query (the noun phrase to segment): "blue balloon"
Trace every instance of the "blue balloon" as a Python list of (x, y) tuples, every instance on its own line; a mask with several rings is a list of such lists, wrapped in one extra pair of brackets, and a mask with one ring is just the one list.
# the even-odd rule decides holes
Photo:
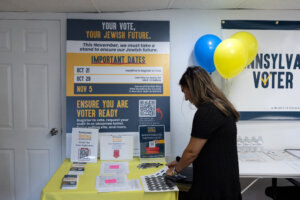
[(216, 70), (214, 63), (214, 58), (213, 60), (215, 50), (217, 46), (221, 43), (222, 40), (218, 37), (214, 35), (210, 34), (208, 34), (199, 38), (196, 43), (194, 49), (194, 54), (197, 61), (199, 65), (205, 69), (206, 71), (210, 73), (210, 74)]

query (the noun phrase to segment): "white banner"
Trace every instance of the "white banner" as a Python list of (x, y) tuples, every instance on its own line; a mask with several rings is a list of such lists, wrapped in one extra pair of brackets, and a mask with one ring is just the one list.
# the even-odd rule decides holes
[(242, 31), (248, 32), (254, 35), (258, 43), (258, 54), (252, 63), (248, 66), (238, 75), (229, 81), (226, 86), (228, 97), (241, 113), (241, 119), (300, 119), (300, 45), (298, 44), (300, 36), (300, 30), (296, 30), (295, 26), (300, 27), (300, 22), (272, 21), (240, 21), (234, 20), (224, 21), (222, 23), (222, 27), (223, 41), (235, 33)]

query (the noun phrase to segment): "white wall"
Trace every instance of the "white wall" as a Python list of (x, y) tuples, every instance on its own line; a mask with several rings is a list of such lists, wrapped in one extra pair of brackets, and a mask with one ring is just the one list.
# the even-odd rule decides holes
[[(300, 11), (276, 11), (254, 10), (228, 10), (224, 11), (216, 10), (171, 10), (169, 11), (152, 11), (142, 12), (120, 13), (84, 14), (68, 14), (68, 18), (115, 19), (148, 20), (170, 20), (170, 38), (171, 50), (170, 54), (171, 58), (170, 64), (171, 78), (171, 151), (172, 157), (181, 154), (188, 142), (190, 135), (192, 120), (195, 109), (184, 100), (178, 82), (182, 74), (188, 65), (195, 65), (196, 62), (192, 55), (194, 45), (198, 38), (205, 34), (214, 34), (221, 37), (221, 26), (220, 24), (222, 19), (240, 19), (263, 20), (300, 20)], [(267, 148), (283, 148), (287, 147), (294, 148), (300, 148), (300, 125), (299, 121), (293, 122), (263, 121), (259, 122), (249, 121), (238, 122), (238, 135), (262, 135)], [(56, 14), (36, 14), (0, 13), (0, 19), (23, 18), (44, 19), (59, 18), (62, 23), (62, 44), (64, 44), (66, 39), (65, 19), (66, 15), (60, 14), (58, 18)], [(244, 195), (244, 199), (269, 199), (263, 196), (263, 191), (266, 186), (270, 184), (270, 180), (261, 181)], [(218, 86), (223, 87), (223, 80), (215, 71), (212, 76)], [(62, 45), (62, 67), (65, 63), (64, 45)], [(62, 102), (63, 108), (63, 120), (65, 116), (65, 103), (63, 98)], [(65, 70), (63, 67), (62, 72), (62, 77), (65, 78)], [(241, 182), (244, 186), (249, 180), (245, 180)], [(65, 94), (63, 86), (62, 94)], [(65, 119), (62, 124), (65, 126)]]
[[(178, 82), (182, 74), (185, 70), (187, 66), (197, 64), (192, 54), (194, 45), (198, 38), (205, 34), (214, 34), (221, 37), (221, 20), (226, 19), (240, 19), (263, 20), (300, 20), (300, 11), (276, 11), (254, 10), (228, 10), (224, 11), (216, 10), (170, 10), (168, 11), (153, 11), (143, 12), (99, 14), (92, 15), (88, 14), (69, 14), (70, 18), (126, 19), (141, 20), (170, 20), (170, 37), (171, 51), (170, 50), (171, 59), (170, 65), (171, 77), (171, 156), (181, 155), (182, 152), (187, 144), (190, 137), (191, 125), (193, 116), (195, 109), (184, 100)], [(242, 121), (238, 123), (238, 134), (243, 136), (247, 135), (252, 136), (262, 135), (264, 141), (264, 145), (268, 148), (300, 148), (300, 125), (299, 121), (290, 122), (284, 121), (261, 121)], [(222, 78), (215, 71), (212, 76), (219, 87), (224, 87)]]
[[(187, 66), (197, 64), (192, 53), (194, 45), (198, 38), (205, 34), (214, 34), (221, 37), (221, 20), (226, 19), (239, 19), (244, 20), (248, 19), (255, 20), (300, 20), (300, 11), (276, 11), (254, 10), (237, 10), (233, 11), (229, 10), (223, 11), (209, 10), (172, 10), (170, 11), (155, 11), (113, 14), (85, 15), (87, 14), (69, 14), (68, 16), (72, 18), (88, 18), (111, 19), (153, 20), (170, 20), (170, 40), (171, 48), (170, 55), (171, 59), (170, 63), (171, 99), (171, 156), (181, 155), (189, 140), (193, 116), (195, 109), (185, 101), (178, 84), (180, 78)], [(283, 122), (277, 121), (243, 121), (238, 123), (238, 134), (242, 136), (255, 136), (262, 135), (265, 147), (268, 148), (300, 148), (300, 125), (299, 121), (290, 122), (284, 121)], [(256, 199), (263, 200), (271, 199), (264, 196), (264, 191), (266, 187), (271, 185), (271, 179), (261, 179), (246, 192), (242, 195), (244, 200)], [(212, 75), (215, 82), (220, 88), (224, 87), (224, 81), (215, 71)], [(254, 179), (241, 179), (242, 188), (244, 188)], [(280, 180), (278, 185), (288, 185), (286, 181)]]

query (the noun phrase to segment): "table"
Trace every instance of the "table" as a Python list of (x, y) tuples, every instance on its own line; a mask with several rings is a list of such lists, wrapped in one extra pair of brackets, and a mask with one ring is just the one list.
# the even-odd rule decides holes
[[(85, 167), (85, 171), (83, 175), (79, 176), (79, 180), (78, 184), (77, 189), (73, 190), (61, 190), (61, 186), (63, 175), (67, 174), (72, 165), (69, 159), (65, 159), (61, 165), (44, 188), (41, 193), (40, 200), (100, 200), (115, 200), (119, 199), (126, 200), (151, 200), (155, 199), (164, 200), (178, 200), (178, 192), (164, 192), (144, 193), (144, 191), (136, 191), (114, 192), (110, 192), (100, 193), (95, 189), (96, 177), (100, 172), (100, 163), (99, 158), (97, 163), (88, 163)], [(128, 179), (137, 179), (141, 176), (152, 174), (164, 167), (144, 169), (138, 169), (137, 167), (140, 163), (139, 158), (135, 158), (131, 161), (129, 161), (129, 167), (130, 173), (126, 175)]]
[[(272, 178), (272, 186), (276, 188), (276, 178), (300, 178), (300, 159), (294, 159), (289, 155), (282, 150), (275, 152), (280, 156), (278, 160), (269, 158), (263, 153), (254, 153), (264, 160), (260, 161), (250, 161), (239, 161), (239, 169), (241, 178), (254, 178), (254, 180), (246, 187), (242, 190), (242, 194), (248, 190), (252, 185), (260, 179), (265, 178)], [(252, 157), (255, 158), (255, 156)]]
[[(241, 192), (242, 194), (245, 192), (259, 180), (265, 178), (272, 178), (272, 186), (276, 188), (276, 182), (277, 178), (282, 178), (286, 179), (293, 178), (300, 178), (300, 159), (294, 159), (290, 156), (284, 153), (284, 151), (280, 151), (279, 153), (282, 153), (281, 160), (276, 160), (272, 159), (262, 152), (256, 152), (250, 153), (247, 157), (250, 161), (243, 161), (239, 160), (239, 166), (240, 178), (254, 178), (254, 180), (249, 183)], [(182, 183), (177, 185), (180, 191), (188, 191), (192, 183)], [(258, 161), (260, 157), (261, 161)]]

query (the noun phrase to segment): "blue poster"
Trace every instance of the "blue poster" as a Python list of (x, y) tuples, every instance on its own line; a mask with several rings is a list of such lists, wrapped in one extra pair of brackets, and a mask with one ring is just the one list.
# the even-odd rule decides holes
[(67, 132), (70, 133), (73, 127), (87, 127), (98, 128), (100, 132), (138, 132), (139, 125), (164, 125), (167, 132), (170, 131), (170, 70), (169, 53), (170, 49), (169, 44), (169, 21), (143, 21), (121, 20), (111, 20), (67, 19), (67, 64), (66, 68), (67, 120)]

